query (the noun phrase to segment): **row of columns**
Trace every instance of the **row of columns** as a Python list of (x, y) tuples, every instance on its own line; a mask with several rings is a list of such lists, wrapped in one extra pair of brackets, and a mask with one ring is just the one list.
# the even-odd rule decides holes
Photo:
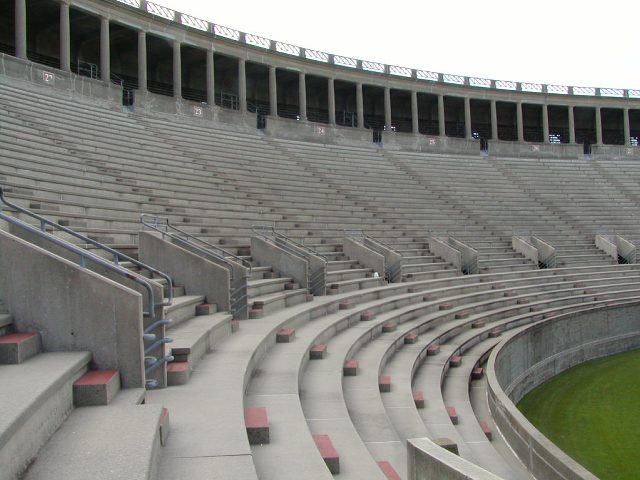
[[(67, 0), (62, 0), (60, 7), (60, 68), (65, 71), (70, 71), (70, 27), (69, 4)], [(16, 57), (27, 60), (26, 11), (26, 0), (15, 0), (15, 35)], [(109, 19), (101, 16), (100, 31), (100, 65), (101, 77), (107, 84), (110, 80), (110, 42)], [(140, 90), (146, 90), (147, 80), (147, 61), (146, 32), (138, 31), (138, 81)], [(181, 45), (179, 41), (173, 41), (173, 84), (174, 96), (181, 97), (182, 91)], [(207, 100), (209, 104), (214, 104), (214, 53), (210, 48), (206, 53), (206, 68)], [(247, 107), (246, 86), (246, 60), (241, 58), (238, 62), (239, 109), (245, 112)], [(269, 66), (269, 92), (270, 114), (277, 117), (277, 91), (276, 66)], [(306, 80), (305, 73), (299, 72), (299, 120), (307, 120), (306, 93)], [(334, 78), (328, 78), (328, 101), (329, 123), (334, 126), (336, 122), (335, 94)], [(356, 111), (358, 128), (364, 128), (363, 83), (356, 83)], [(419, 134), (419, 121), (417, 91), (413, 90), (411, 94), (412, 133)], [(387, 126), (392, 126), (392, 114), (390, 88), (384, 87), (384, 119)], [(518, 141), (524, 141), (524, 128), (522, 102), (516, 102), (516, 111), (517, 137)], [(464, 97), (465, 138), (472, 138), (470, 97)], [(491, 100), (490, 107), (492, 139), (498, 139), (498, 129), (496, 100)], [(438, 99), (439, 136), (445, 136), (444, 95), (440, 94)], [(549, 143), (549, 123), (547, 105), (542, 105), (542, 122), (544, 143)], [(569, 105), (568, 111), (569, 143), (575, 143), (575, 125), (573, 107)], [(596, 133), (598, 146), (602, 144), (602, 123), (600, 107), (596, 107)], [(629, 145), (630, 137), (629, 109), (625, 108), (623, 113), (625, 145)]]

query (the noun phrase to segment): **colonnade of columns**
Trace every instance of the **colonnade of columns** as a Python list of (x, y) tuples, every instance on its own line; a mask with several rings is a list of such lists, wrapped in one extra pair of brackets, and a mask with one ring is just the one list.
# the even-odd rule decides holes
[[(60, 68), (65, 71), (71, 71), (71, 44), (69, 0), (60, 0)], [(27, 59), (27, 21), (26, 0), (15, 0), (15, 53), (18, 58)], [(102, 81), (109, 83), (110, 79), (110, 41), (109, 18), (100, 17), (100, 69)], [(140, 29), (138, 33), (138, 82), (140, 91), (146, 91), (147, 81), (147, 56), (146, 33)], [(175, 40), (173, 44), (173, 92), (175, 97), (182, 97), (182, 87), (181, 42)], [(206, 95), (209, 104), (214, 104), (215, 87), (214, 74), (214, 52), (209, 48), (206, 52)], [(247, 110), (246, 61), (240, 57), (238, 61), (238, 103), (241, 111)], [(276, 117), (278, 112), (278, 96), (276, 67), (271, 64), (268, 68), (270, 114)], [(307, 120), (306, 75), (300, 71), (298, 79), (299, 101), (299, 120)], [(328, 100), (328, 120), (331, 125), (336, 124), (335, 78), (327, 78)], [(364, 128), (364, 110), (363, 83), (355, 83), (357, 128)], [(414, 134), (419, 134), (419, 114), (418, 91), (411, 89), (411, 129)], [(387, 85), (384, 89), (384, 118), (385, 128), (392, 128), (392, 112), (391, 89)], [(445, 94), (437, 94), (438, 127), (440, 136), (445, 136)], [(471, 104), (470, 97), (464, 96), (464, 136), (472, 139)], [(523, 102), (516, 102), (516, 115), (517, 141), (524, 141)], [(490, 100), (491, 138), (498, 139), (498, 116), (496, 100)], [(576, 142), (574, 111), (574, 106), (567, 106), (568, 116), (569, 144)], [(549, 144), (549, 114), (547, 105), (542, 104), (542, 123), (543, 141)], [(601, 107), (595, 107), (595, 127), (597, 144), (601, 145), (603, 141)], [(623, 112), (624, 141), (627, 146), (630, 141), (630, 132), (629, 109), (625, 108)]]

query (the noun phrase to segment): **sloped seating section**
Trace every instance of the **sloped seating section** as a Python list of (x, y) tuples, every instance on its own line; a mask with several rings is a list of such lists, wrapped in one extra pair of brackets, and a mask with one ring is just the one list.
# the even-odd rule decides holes
[[(620, 265), (595, 247), (594, 234), (606, 230), (640, 240), (640, 226), (634, 219), (640, 197), (640, 167), (627, 161), (487, 157), (384, 150), (376, 147), (322, 144), (270, 137), (243, 128), (115, 110), (0, 81), (1, 182), (13, 201), (124, 251), (137, 254), (141, 212), (160, 215), (186, 232), (227, 250), (252, 265), (246, 288), (248, 319), (239, 321), (204, 294), (205, 290), (174, 283), (172, 305), (164, 307), (171, 360), (167, 370), (167, 389), (120, 389), (118, 371), (92, 371), (90, 352), (41, 352), (42, 339), (37, 332), (14, 332), (11, 314), (0, 302), (0, 385), (0, 404), (8, 413), (0, 430), (0, 464), (9, 466), (8, 478), (89, 478), (109, 470), (111, 478), (189, 478), (278, 479), (407, 479), (407, 441), (423, 438), (504, 479), (530, 478), (530, 474), (511, 451), (487, 405), (487, 360), (498, 343), (541, 321), (564, 314), (637, 302), (640, 297), (640, 264)], [(272, 225), (326, 260), (326, 295), (312, 296), (293, 275), (258, 261), (249, 247), (255, 224)], [(361, 230), (401, 255), (399, 283), (387, 283), (384, 272), (345, 253), (345, 230)], [(463, 275), (460, 267), (430, 251), (430, 237), (452, 238), (478, 252), (477, 274)], [(512, 248), (512, 234), (538, 237), (556, 249), (555, 268), (541, 268)], [(167, 282), (155, 277), (168, 296)], [(31, 448), (18, 448), (27, 438)]]

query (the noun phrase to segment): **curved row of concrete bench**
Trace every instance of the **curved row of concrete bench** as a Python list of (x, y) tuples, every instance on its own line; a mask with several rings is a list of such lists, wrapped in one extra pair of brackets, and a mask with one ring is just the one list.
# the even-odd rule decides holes
[[(323, 478), (316, 470), (320, 464), (329, 475), (312, 435), (327, 433), (325, 427), (332, 426), (341, 433), (329, 436), (337, 452), (341, 454), (341, 475), (348, 476), (347, 472), (371, 471), (380, 476), (381, 468), (376, 462), (387, 460), (396, 471), (404, 473), (404, 466), (391, 456), (372, 458), (362, 441), (342, 443), (340, 437), (354, 438), (359, 435), (344, 400), (335, 402), (334, 393), (343, 394), (342, 366), (350, 353), (343, 356), (338, 352), (350, 350), (355, 343), (353, 336), (371, 338), (373, 325), (381, 331), (386, 315), (392, 316), (401, 311), (421, 308), (425, 289), (433, 295), (449, 295), (457, 290), (467, 290), (467, 296), (482, 298), (479, 289), (516, 303), (519, 297), (503, 297), (510, 288), (497, 289), (511, 275), (504, 274), (422, 282), (417, 284), (391, 286), (315, 300), (310, 304), (298, 305), (256, 321), (241, 322), (239, 332), (218, 345), (195, 369), (191, 381), (176, 391), (172, 389), (149, 393), (149, 401), (167, 404), (171, 408), (176, 445), (167, 444), (162, 469), (174, 473), (183, 469), (198, 471), (197, 465), (203, 462), (233, 471), (259, 472), (260, 478), (287, 478), (295, 472), (314, 472), (310, 478)], [(542, 288), (550, 277), (571, 284), (585, 282), (572, 289), (578, 293), (590, 288), (589, 277), (597, 278), (606, 268), (584, 268), (531, 273), (528, 278), (512, 278), (513, 284), (535, 296), (536, 288), (525, 285), (537, 282)], [(251, 447), (243, 427), (245, 419), (239, 401), (246, 407), (265, 407), (270, 427), (270, 444)], [(636, 277), (635, 267), (609, 268), (611, 278), (601, 282), (624, 282), (617, 275)], [(307, 363), (312, 346), (325, 343), (328, 353), (324, 361)], [(277, 332), (284, 328), (295, 329), (296, 340), (287, 345), (276, 345)], [(369, 390), (378, 395), (378, 364), (367, 363), (366, 369), (374, 372)], [(340, 303), (346, 306), (357, 298), (357, 309), (339, 310)], [(202, 418), (204, 411), (217, 410), (216, 420)], [(370, 321), (360, 322), (360, 316), (371, 311), (377, 315)], [(431, 299), (432, 305), (439, 305), (449, 297)], [(593, 299), (594, 293), (581, 294), (580, 299)], [(516, 308), (529, 309), (534, 305), (524, 303)], [(347, 454), (353, 447), (360, 455)], [(405, 333), (392, 338), (404, 340)], [(425, 394), (425, 403), (429, 406), (429, 397)], [(194, 457), (212, 457), (206, 461)], [(556, 285), (550, 285), (551, 296)], [(398, 452), (404, 456), (404, 445)], [(340, 329), (343, 334), (333, 337)], [(316, 373), (322, 381), (314, 380)]]

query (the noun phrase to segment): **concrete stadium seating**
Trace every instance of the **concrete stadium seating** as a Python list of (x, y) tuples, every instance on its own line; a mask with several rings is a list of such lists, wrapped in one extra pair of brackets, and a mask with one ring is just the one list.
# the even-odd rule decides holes
[[(113, 386), (118, 372), (100, 373), (76, 382), (92, 368), (92, 352), (41, 352), (38, 334), (15, 331), (11, 312), (0, 303), (0, 385), (0, 405), (5, 413), (0, 420), (0, 479), (99, 478), (96, 472), (111, 472), (104, 478), (195, 479), (328, 479), (336, 475), (348, 479), (408, 478), (407, 440), (421, 438), (455, 443), (460, 457), (504, 479), (532, 478), (497, 429), (487, 406), (486, 360), (497, 343), (544, 318), (595, 307), (634, 302), (640, 298), (640, 264), (621, 265), (594, 245), (596, 233), (616, 233), (632, 241), (640, 238), (640, 226), (635, 216), (640, 198), (640, 167), (622, 159), (555, 159), (423, 153), (382, 149), (375, 145), (347, 146), (275, 138), (234, 126), (120, 110), (0, 79), (0, 183), (13, 202), (132, 255), (137, 254), (141, 212), (162, 216), (185, 231), (238, 255), (253, 265), (247, 287), (249, 319), (238, 321), (207, 299), (203, 291), (174, 284), (174, 304), (164, 307), (172, 359), (167, 368), (167, 388), (148, 390)], [(260, 264), (250, 250), (253, 225), (270, 225), (327, 259), (327, 296), (309, 294), (292, 276), (272, 265)], [(402, 254), (402, 281), (391, 284), (371, 266), (344, 253), (345, 231), (360, 230)], [(448, 236), (478, 251), (478, 274), (467, 275), (429, 250), (429, 237)], [(512, 234), (535, 235), (556, 249), (556, 268), (541, 268), (512, 247)], [(73, 397), (89, 384), (89, 401)], [(97, 397), (107, 399), (99, 406), (86, 406)], [(34, 222), (18, 211), (16, 217)]]

